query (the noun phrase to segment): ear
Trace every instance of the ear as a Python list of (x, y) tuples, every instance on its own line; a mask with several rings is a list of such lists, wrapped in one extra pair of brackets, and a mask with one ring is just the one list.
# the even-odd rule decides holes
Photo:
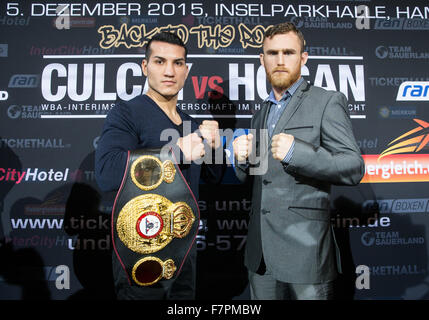
[(185, 79), (187, 79), (188, 75), (190, 70), (188, 65), (189, 64), (185, 63), (186, 69), (186, 74)]
[(142, 62), (141, 67), (144, 75), (147, 77), (147, 65), (148, 63), (146, 59), (143, 59)]
[(263, 61), (264, 55), (263, 53), (260, 53), (260, 57), (259, 55), (261, 65), (265, 67), (264, 64), (264, 59)]
[(301, 55), (301, 67), (305, 65), (308, 59), (308, 52), (303, 52)]

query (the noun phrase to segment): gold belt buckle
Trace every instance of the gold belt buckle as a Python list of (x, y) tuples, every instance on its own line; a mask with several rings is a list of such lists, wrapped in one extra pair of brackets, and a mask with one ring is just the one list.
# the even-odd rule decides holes
[(131, 170), (131, 177), (136, 186), (145, 191), (149, 191), (155, 189), (164, 181), (168, 183), (173, 183), (176, 170), (171, 160), (167, 160), (162, 163), (157, 157), (149, 155), (143, 155), (135, 160), (132, 165)]
[(134, 266), (132, 270), (132, 276), (134, 281), (138, 284), (142, 286), (148, 286), (153, 284), (157, 282), (163, 278), (167, 279), (171, 279), (176, 269), (173, 259), (168, 259), (164, 261), (156, 257), (146, 257), (139, 260)]
[(119, 238), (129, 249), (135, 252), (143, 254), (149, 254), (158, 251), (162, 249), (171, 242), (173, 238), (183, 238), (188, 234), (195, 219), (191, 208), (184, 202), (173, 203), (163, 196), (155, 194), (144, 194), (134, 198), (125, 205), (119, 213), (116, 226)]

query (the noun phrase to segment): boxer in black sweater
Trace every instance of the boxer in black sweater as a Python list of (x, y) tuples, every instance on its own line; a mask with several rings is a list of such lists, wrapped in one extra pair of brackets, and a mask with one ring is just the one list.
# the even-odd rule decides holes
[[(119, 189), (126, 166), (128, 151), (142, 149), (161, 148), (168, 143), (177, 145), (180, 154), (178, 158), (188, 163), (180, 165), (182, 173), (197, 200), (200, 175), (204, 171), (204, 176), (208, 182), (219, 182), (223, 170), (221, 165), (200, 165), (194, 162), (205, 156), (205, 145), (214, 149), (222, 147), (220, 141), (218, 121), (204, 121), (200, 125), (188, 115), (176, 107), (179, 92), (183, 87), (189, 71), (186, 62), (187, 50), (180, 38), (171, 33), (161, 32), (154, 36), (146, 46), (146, 56), (142, 63), (142, 69), (149, 84), (149, 88), (146, 94), (138, 96), (126, 102), (118, 102), (107, 116), (96, 152), (95, 167), (96, 179), (99, 186), (103, 191), (115, 191)], [(113, 273), (116, 291), (118, 299), (195, 299), (196, 249), (194, 244), (183, 266), (181, 273), (170, 288), (158, 287), (133, 287), (129, 285), (117, 257), (113, 254)], [(178, 133), (176, 141), (161, 141), (161, 133), (166, 129), (175, 129)]]

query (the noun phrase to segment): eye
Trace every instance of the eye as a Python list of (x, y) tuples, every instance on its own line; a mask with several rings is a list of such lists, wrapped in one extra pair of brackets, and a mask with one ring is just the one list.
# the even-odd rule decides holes
[(162, 60), (158, 59), (156, 59), (155, 62), (155, 64), (161, 64), (164, 62)]
[(176, 61), (175, 65), (176, 64), (178, 66), (183, 66), (184, 64), (184, 62), (182, 61)]

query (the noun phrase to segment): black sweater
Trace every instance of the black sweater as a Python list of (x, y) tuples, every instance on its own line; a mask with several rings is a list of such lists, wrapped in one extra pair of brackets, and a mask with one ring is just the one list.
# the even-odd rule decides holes
[[(106, 191), (117, 191), (122, 181), (126, 165), (128, 151), (149, 148), (160, 148), (170, 141), (160, 141), (162, 131), (169, 128), (178, 130), (181, 137), (190, 133), (186, 131), (186, 126), (191, 124), (191, 133), (198, 129), (198, 123), (192, 118), (178, 109), (177, 110), (182, 120), (182, 125), (178, 126), (174, 124), (156, 103), (151, 98), (146, 95), (141, 95), (134, 98), (129, 101), (117, 103), (107, 116), (98, 144), (95, 155), (95, 168), (96, 180), (101, 190)], [(198, 189), (200, 173), (207, 182), (219, 182), (224, 168), (220, 165), (198, 165), (193, 162), (190, 164), (181, 164), (180, 168), (184, 176), (197, 199), (199, 194)], [(169, 140), (173, 140), (170, 136)]]

